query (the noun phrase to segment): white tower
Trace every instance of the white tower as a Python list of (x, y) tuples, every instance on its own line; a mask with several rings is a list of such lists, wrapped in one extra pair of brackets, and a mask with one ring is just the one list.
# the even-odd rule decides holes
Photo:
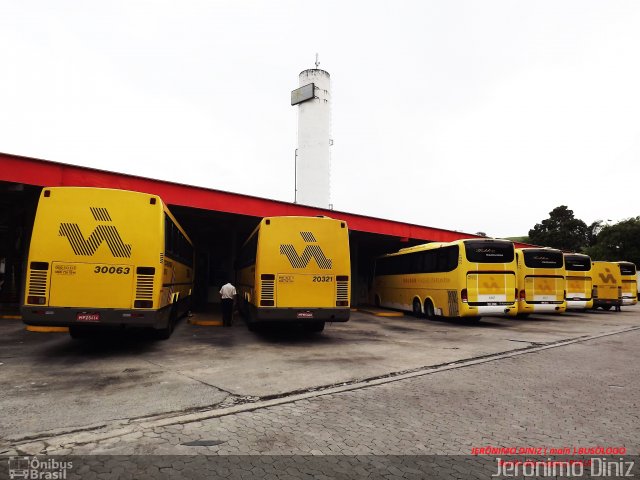
[(297, 203), (323, 208), (331, 208), (330, 201), (330, 147), (332, 143), (330, 132), (331, 128), (331, 105), (330, 76), (328, 72), (318, 69), (319, 63), (316, 55), (316, 68), (302, 71), (299, 75), (299, 89), (292, 91), (292, 105), (299, 105), (298, 118), (298, 147), (296, 151), (296, 192), (295, 199)]

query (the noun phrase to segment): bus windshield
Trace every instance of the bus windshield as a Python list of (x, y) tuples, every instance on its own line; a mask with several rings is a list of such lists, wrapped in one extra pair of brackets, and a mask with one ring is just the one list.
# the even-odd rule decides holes
[(525, 265), (530, 268), (563, 268), (563, 254), (559, 251), (535, 250), (526, 250), (523, 252)]
[(514, 258), (514, 247), (511, 242), (507, 242), (487, 240), (477, 240), (464, 242), (466, 254), (468, 261), (475, 263), (505, 263), (512, 262)]

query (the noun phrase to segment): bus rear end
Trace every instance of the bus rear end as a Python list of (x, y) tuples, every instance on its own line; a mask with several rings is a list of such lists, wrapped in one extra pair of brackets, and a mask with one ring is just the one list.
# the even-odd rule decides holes
[(592, 296), (593, 288), (591, 259), (588, 255), (578, 254), (564, 254), (565, 261), (566, 279), (566, 292), (567, 309), (588, 309), (593, 307), (593, 300)]
[(157, 292), (162, 280), (161, 254), (163, 249), (161, 232), (163, 208), (159, 198), (142, 193), (95, 188), (60, 187), (44, 189), (39, 200), (28, 256), (27, 277), (22, 313), (24, 323), (31, 325), (90, 327), (105, 325), (161, 327), (162, 320), (156, 314)]
[(461, 312), (463, 316), (498, 315), (507, 315), (512, 316), (517, 313), (515, 292), (516, 288), (516, 267), (513, 242), (503, 240), (480, 239), (463, 241), (466, 260), (463, 264), (464, 268), (463, 272), (466, 276), (466, 287), (461, 294), (463, 305)]
[(255, 321), (292, 321), (304, 323), (321, 330), (326, 322), (343, 322), (348, 320), (350, 315), (350, 258), (348, 232), (346, 222), (323, 217), (271, 217), (263, 219), (259, 232), (255, 279), (258, 306), (255, 313)]
[(547, 248), (524, 248), (516, 250), (518, 267), (518, 315), (526, 315), (532, 313), (563, 313), (566, 309), (566, 285), (563, 253), (559, 250)]
[(603, 261), (594, 261), (592, 264), (593, 289), (594, 309), (599, 307), (605, 310), (609, 310), (613, 307), (620, 307), (622, 304), (622, 278), (619, 267), (616, 263)]
[(624, 262), (616, 262), (618, 265), (622, 279), (622, 305), (635, 305), (637, 302), (637, 273), (635, 264), (630, 262)]

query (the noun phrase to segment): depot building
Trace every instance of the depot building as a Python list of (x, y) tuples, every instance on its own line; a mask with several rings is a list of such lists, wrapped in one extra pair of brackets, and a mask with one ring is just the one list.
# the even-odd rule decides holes
[(352, 274), (352, 305), (369, 302), (369, 288), (372, 278), (375, 257), (410, 246), (433, 241), (446, 242), (464, 238), (477, 238), (475, 235), (337, 211), (141, 177), (7, 154), (0, 153), (0, 310), (11, 310), (19, 306), (31, 232), (38, 200), (43, 187), (71, 186), (122, 189), (157, 195), (162, 198), (192, 240), (196, 251), (195, 268), (196, 275), (193, 295), (195, 311), (205, 309), (209, 303), (219, 303), (218, 291), (224, 280), (235, 278), (234, 261), (237, 251), (263, 217), (278, 216), (325, 216), (346, 221), (349, 231)]

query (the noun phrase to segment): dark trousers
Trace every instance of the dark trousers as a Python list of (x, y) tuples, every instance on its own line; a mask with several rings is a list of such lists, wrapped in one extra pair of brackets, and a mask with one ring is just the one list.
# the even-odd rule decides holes
[(222, 308), (223, 322), (223, 326), (231, 326), (232, 322), (232, 316), (234, 303), (234, 299), (222, 299)]

